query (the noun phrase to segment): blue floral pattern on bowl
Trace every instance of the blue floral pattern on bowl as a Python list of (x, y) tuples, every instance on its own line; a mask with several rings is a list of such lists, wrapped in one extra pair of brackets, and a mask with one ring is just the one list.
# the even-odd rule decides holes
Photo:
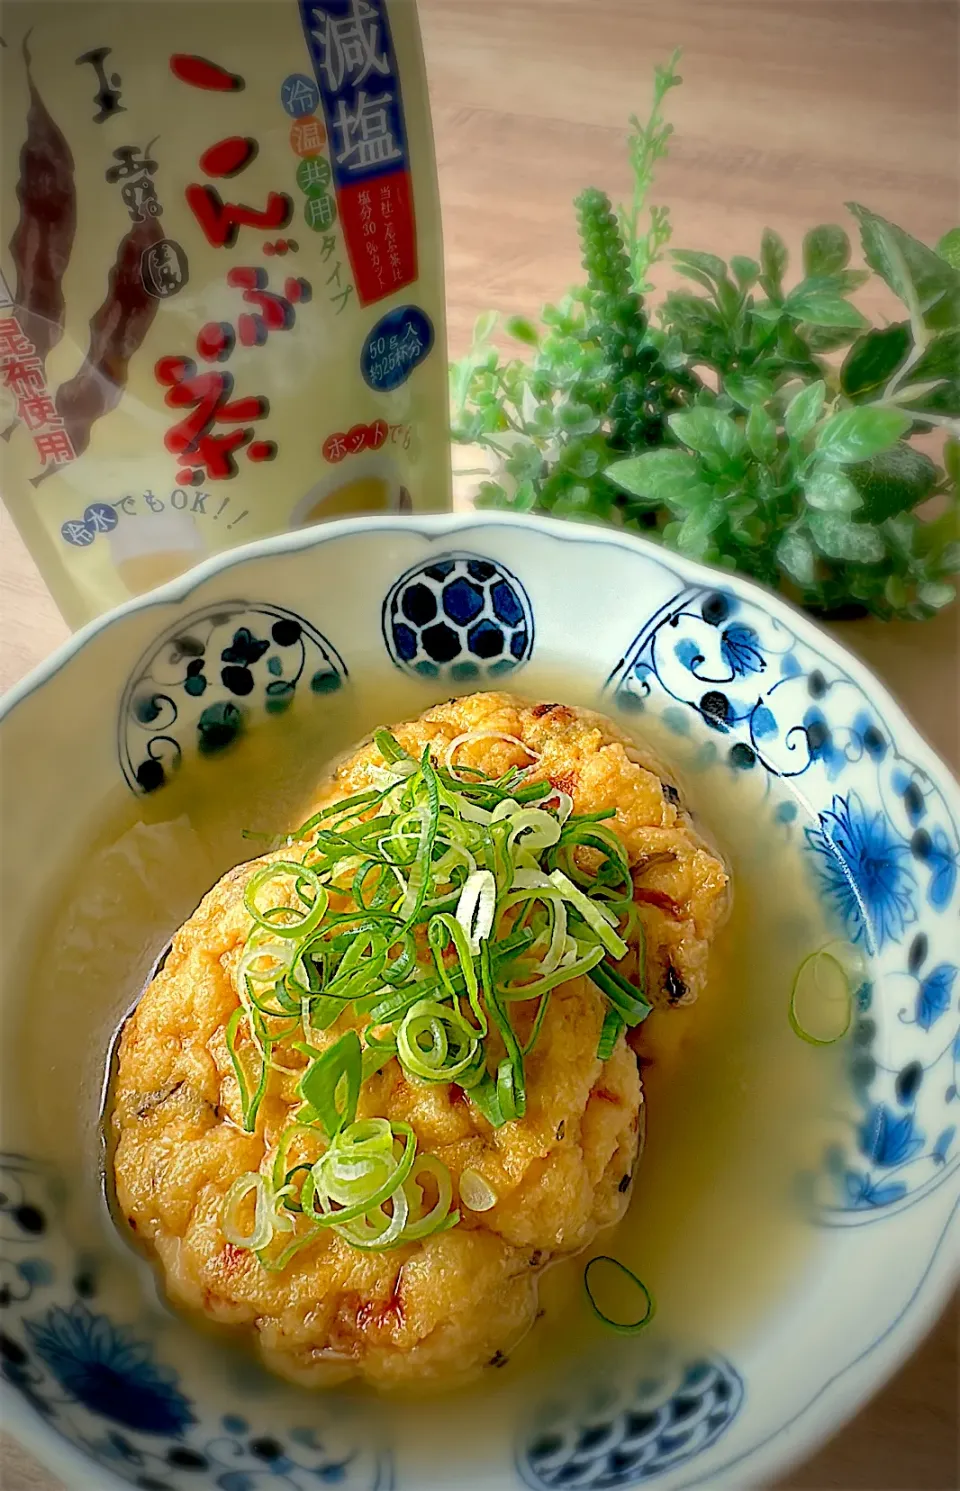
[[(802, 797), (824, 804), (802, 831), (813, 871), (847, 938), (870, 958), (871, 978), (859, 991), (851, 1063), (860, 1110), (850, 1121), (848, 1143), (830, 1148), (814, 1191), (824, 1221), (861, 1222), (928, 1193), (960, 1164), (958, 1086), (960, 1039), (956, 955), (960, 831), (942, 792), (923, 767), (902, 752), (861, 681), (828, 659), (775, 614), (730, 593), (693, 585), (682, 590), (653, 617), (609, 678), (619, 705), (637, 711), (655, 706), (667, 726), (686, 734), (694, 722), (706, 728), (734, 772), (762, 771), (789, 784), (803, 778)], [(781, 798), (775, 810), (783, 823), (799, 823), (798, 804)], [(910, 936), (922, 910), (933, 919), (931, 932)], [(885, 1059), (895, 1021), (897, 1062)]]
[(221, 602), (174, 624), (150, 647), (128, 682), (121, 701), (118, 731), (120, 763), (128, 784), (135, 793), (153, 792), (164, 785), (191, 744), (207, 755), (222, 751), (234, 742), (256, 714), (282, 714), (291, 706), (300, 687), (321, 695), (338, 691), (347, 676), (347, 666), (332, 644), (305, 618), (273, 603)]
[(501, 564), (471, 553), (453, 553), (409, 569), (390, 590), (383, 608), (383, 635), (395, 666), (424, 677), (448, 677), (455, 681), (501, 678), (514, 671), (530, 658), (534, 643), (534, 615), (527, 593), (520, 581)]
[(128, 1484), (146, 1491), (200, 1491), (204, 1486), (223, 1491), (305, 1491), (324, 1484), (345, 1491), (390, 1491), (393, 1480), (390, 1458), (368, 1443), (351, 1440), (329, 1410), (315, 1415), (313, 1425), (280, 1430), (275, 1416), (262, 1410), (224, 1414), (216, 1423), (205, 1422), (178, 1373), (157, 1359), (154, 1347), (89, 1303), (98, 1293), (98, 1275), (76, 1258), (50, 1225), (58, 1211), (57, 1184), (44, 1168), (20, 1156), (0, 1154), (0, 1377), (17, 1390), (64, 1440)]
[(526, 1435), (516, 1455), (520, 1474), (533, 1491), (556, 1491), (573, 1486), (584, 1491), (610, 1491), (640, 1485), (677, 1469), (717, 1442), (733, 1423), (744, 1401), (744, 1386), (739, 1373), (724, 1357), (699, 1358), (680, 1367), (675, 1365), (656, 1376), (646, 1376), (633, 1386), (592, 1394), (588, 1404), (563, 1403), (545, 1414), (533, 1433)]
[[(677, 733), (677, 762), (721, 759), (754, 808), (758, 798), (807, 856), (812, 878), (867, 964), (849, 1046), (853, 1083), (843, 1128), (810, 1181), (818, 1220), (848, 1229), (818, 1239), (824, 1264), (785, 1308), (789, 1329), (710, 1339), (663, 1373), (651, 1366), (651, 1339), (608, 1347), (601, 1363), (576, 1362), (576, 1390), (546, 1421), (536, 1418), (546, 1363), (519, 1379), (492, 1373), (481, 1401), (449, 1398), (445, 1412), (391, 1411), (336, 1392), (308, 1400), (158, 1308), (149, 1290), (138, 1291), (100, 1238), (91, 1254), (73, 1241), (76, 1213), (88, 1200), (93, 1169), (8, 1156), (0, 1167), (0, 1377), (18, 1434), (56, 1469), (64, 1443), (76, 1452), (60, 1476), (86, 1488), (132, 1485), (143, 1491), (304, 1491), (324, 1484), (359, 1491), (437, 1491), (472, 1480), (505, 1491), (523, 1482), (533, 1491), (751, 1483), (839, 1426), (844, 1406), (878, 1385), (895, 1350), (907, 1349), (949, 1287), (960, 1215), (960, 1010), (956, 944), (958, 836), (952, 785), (888, 697), (838, 646), (762, 591), (621, 536), (537, 519), (475, 516), (337, 523), (213, 561), (204, 571), (113, 615), (42, 668), (0, 709), (14, 752), (35, 749), (42, 792), (25, 792), (11, 817), (21, 840), (12, 902), (26, 924), (50, 892), (33, 845), (54, 845), (76, 816), (77, 781), (106, 798), (116, 785), (117, 755), (132, 793), (156, 792), (179, 765), (226, 748), (258, 716), (280, 715), (308, 691), (334, 694), (347, 680), (347, 663), (323, 633), (333, 615), (352, 671), (491, 685), (531, 661), (536, 647), (602, 686), (601, 661), (624, 655), (608, 681), (624, 708), (648, 709)], [(60, 771), (61, 721), (89, 712), (70, 778)], [(29, 1110), (12, 1118), (6, 1148), (34, 1142)], [(230, 592), (283, 597), (285, 601), (212, 601), (231, 571)], [(5, 996), (20, 1009), (24, 985), (14, 976)], [(116, 679), (127, 681), (117, 721)], [(593, 1384), (617, 1379), (602, 1401)], [(657, 1326), (670, 1346), (667, 1310)]]

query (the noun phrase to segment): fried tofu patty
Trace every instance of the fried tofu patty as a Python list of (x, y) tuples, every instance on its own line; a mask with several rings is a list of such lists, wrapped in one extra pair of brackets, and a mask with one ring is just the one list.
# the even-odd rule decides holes
[[(410, 1124), (422, 1149), (444, 1161), (458, 1195), (460, 1176), (468, 1169), (482, 1177), (498, 1199), (482, 1214), (463, 1207), (460, 1225), (387, 1253), (359, 1252), (332, 1232), (307, 1245), (279, 1274), (227, 1241), (222, 1230), (224, 1199), (238, 1177), (258, 1169), (298, 1103), (298, 1053), (282, 1053), (290, 1074), (273, 1071), (254, 1133), (243, 1133), (241, 1097), (227, 1046), (226, 1026), (238, 1007), (237, 965), (252, 923), (243, 901), (244, 887), (270, 855), (226, 874), (177, 934), (168, 957), (122, 1033), (114, 1093), (115, 1175), (118, 1204), (140, 1241), (160, 1263), (171, 1297), (217, 1322), (254, 1331), (267, 1365), (302, 1384), (320, 1386), (356, 1376), (378, 1386), (453, 1383), (501, 1359), (536, 1317), (538, 1275), (551, 1260), (579, 1251), (624, 1213), (640, 1145), (642, 1093), (636, 1058), (622, 1035), (605, 1063), (596, 1054), (606, 1001), (589, 979), (576, 979), (554, 990), (537, 1044), (527, 1060), (528, 1107), (524, 1117), (494, 1130), (459, 1086), (418, 1084), (394, 1060), (362, 1086), (358, 1115)], [(695, 998), (705, 983), (709, 945), (727, 906), (727, 876), (718, 858), (701, 842), (671, 789), (611, 724), (593, 713), (556, 704), (529, 705), (500, 693), (453, 700), (394, 730), (398, 741), (417, 758), (428, 744), (437, 761), (460, 736), (486, 733), (459, 746), (456, 765), (477, 767), (493, 777), (520, 766), (572, 796), (577, 814), (616, 809), (612, 823), (628, 853), (645, 939), (648, 996), (664, 1009)], [(342, 764), (318, 795), (317, 810), (366, 788), (383, 760), (370, 744)], [(318, 1039), (331, 1041), (359, 1017), (349, 1014)], [(635, 946), (620, 967), (636, 974)]]

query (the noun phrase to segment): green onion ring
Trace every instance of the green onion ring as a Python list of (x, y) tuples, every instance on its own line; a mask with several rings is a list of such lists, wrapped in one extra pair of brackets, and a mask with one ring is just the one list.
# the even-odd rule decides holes
[[(840, 960), (824, 948), (810, 954), (803, 960), (798, 969), (792, 986), (788, 1013), (789, 1023), (794, 1033), (807, 1043), (819, 1047), (827, 1047), (840, 1041), (849, 1033), (854, 1019), (855, 1001), (848, 974)], [(846, 997), (844, 1005), (844, 1024), (837, 1034), (822, 1038), (814, 1035), (804, 1023), (797, 1006), (803, 993), (802, 984), (806, 971), (811, 969), (815, 983), (819, 986), (819, 969), (825, 964), (831, 964), (839, 972)]]
[(621, 1034), (626, 1028), (626, 1023), (620, 1013), (614, 1007), (609, 1007), (605, 1014), (597, 1049), (597, 1058), (604, 1062), (608, 1061), (612, 1055)]
[[(451, 1083), (475, 1063), (480, 1044), (479, 1036), (458, 1011), (435, 1000), (422, 999), (406, 1013), (395, 1038), (398, 1058), (405, 1069), (423, 1081), (435, 1083)], [(430, 1039), (430, 1046), (425, 1050), (421, 1039), (426, 1036)]]
[[(648, 1327), (656, 1312), (655, 1302), (647, 1286), (624, 1264), (617, 1259), (606, 1255), (598, 1255), (589, 1261), (584, 1270), (584, 1280), (585, 1290), (591, 1307), (600, 1321), (618, 1334), (628, 1336), (636, 1334)], [(617, 1322), (603, 1312), (596, 1302), (591, 1284), (591, 1273), (595, 1273), (597, 1267), (605, 1264), (616, 1269), (641, 1291), (646, 1305), (645, 1312), (642, 1317), (631, 1323)]]
[[(301, 863), (286, 861), (277, 861), (263, 867), (252, 876), (244, 890), (243, 899), (246, 909), (257, 925), (279, 937), (302, 938), (318, 926), (328, 906), (328, 894), (315, 871)], [(261, 912), (256, 902), (257, 892), (271, 880), (282, 876), (294, 879), (296, 892), (309, 908), (296, 922), (280, 925), (267, 914)], [(312, 901), (307, 901), (300, 889), (301, 883), (310, 887), (314, 893)], [(296, 916), (296, 907), (273, 907), (272, 912), (280, 911)]]

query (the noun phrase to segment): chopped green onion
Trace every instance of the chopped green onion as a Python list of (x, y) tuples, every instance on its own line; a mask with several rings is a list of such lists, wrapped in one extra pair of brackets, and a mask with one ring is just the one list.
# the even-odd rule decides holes
[(225, 1030), (225, 1041), (239, 1088), (244, 1132), (255, 1132), (258, 1113), (266, 1092), (269, 1074), (268, 1058), (270, 1042), (265, 1041), (261, 1050), (261, 1068), (256, 1088), (251, 1089), (236, 1045), (240, 1025), (248, 1013), (241, 1004), (231, 1017)]
[(352, 810), (360, 811), (369, 810), (384, 798), (385, 794), (381, 791), (367, 790), (339, 800), (306, 821), (290, 838), (294, 841), (299, 841), (311, 834), (322, 823), (333, 817), (339, 817)]
[(529, 1039), (522, 1049), (524, 1056), (528, 1055), (537, 1044), (550, 1000), (550, 990), (542, 995)]
[(550, 881), (573, 906), (596, 935), (604, 949), (616, 958), (623, 958), (629, 949), (611, 924), (610, 915), (603, 907), (583, 893), (561, 870), (555, 870), (549, 877)]
[(853, 1022), (855, 1001), (847, 971), (837, 957), (822, 948), (809, 955), (801, 964), (794, 979), (789, 1006), (789, 1019), (792, 1030), (802, 1039), (813, 1046), (829, 1046), (843, 1039), (848, 1033)]
[(456, 919), (467, 935), (471, 955), (478, 955), (481, 945), (490, 935), (493, 924), (496, 902), (496, 881), (489, 870), (478, 870), (467, 879), (457, 904)]
[(427, 805), (416, 860), (412, 870), (403, 909), (406, 919), (404, 927), (408, 928), (418, 923), (427, 895), (434, 848), (439, 828), (440, 804), (438, 779), (429, 757), (429, 749), (425, 749), (420, 771), (427, 794)]
[[(453, 1192), (452, 1182), (449, 1170), (435, 1155), (418, 1155), (404, 1187), (410, 1207), (410, 1217), (404, 1229), (402, 1238), (403, 1242), (418, 1241), (432, 1235), (445, 1226), (456, 1225), (451, 1216)], [(423, 1212), (423, 1189), (418, 1182), (422, 1175), (428, 1175), (433, 1178), (437, 1191), (437, 1200), (429, 1211)], [(418, 1220), (413, 1216), (414, 1211), (418, 1214)]]
[[(300, 1084), (300, 1095), (317, 1112), (329, 1138), (334, 1139), (355, 1117), (361, 1084), (362, 1053), (359, 1037), (356, 1031), (350, 1030), (313, 1062), (303, 1075)], [(339, 1090), (345, 1082), (346, 1088), (342, 1106), (338, 1106)]]
[(539, 998), (561, 985), (593, 971), (604, 958), (603, 949), (598, 945), (591, 948), (580, 957), (558, 968), (554, 973), (526, 984), (504, 986), (501, 991), (503, 998), (510, 1002)]
[(428, 927), (428, 943), (433, 953), (440, 979), (448, 995), (455, 1000), (461, 991), (455, 980), (456, 976), (447, 967), (443, 958), (445, 948), (452, 944), (458, 963), (458, 972), (479, 1025), (479, 1034), (484, 1037), (487, 1033), (487, 1022), (479, 997), (479, 986), (471, 948), (466, 931), (457, 919), (445, 913), (438, 913), (432, 917)]
[[(329, 897), (315, 871), (301, 863), (286, 861), (275, 861), (256, 872), (245, 887), (243, 899), (246, 909), (257, 925), (279, 938), (299, 938), (307, 935), (319, 925), (327, 908)], [(307, 909), (301, 913), (295, 907), (275, 906), (262, 913), (256, 896), (271, 880), (288, 878), (293, 880), (296, 893)], [(302, 886), (312, 890), (312, 897), (304, 896)]]
[(374, 733), (374, 742), (378, 751), (388, 763), (405, 762), (412, 759), (388, 729), (379, 727)]
[(389, 1046), (368, 1048), (363, 1050), (362, 1069), (362, 1083), (366, 1083), (371, 1078), (382, 1070), (396, 1054), (396, 1047), (395, 1043)]
[(470, 1090), (469, 1097), (486, 1120), (495, 1130), (503, 1127), (507, 1120), (501, 1109), (498, 1097), (496, 1080), (488, 1073), (483, 1076), (478, 1084)]
[(468, 1168), (461, 1174), (459, 1186), (460, 1198), (464, 1206), (471, 1211), (481, 1213), (489, 1211), (497, 1204), (498, 1198), (497, 1194), (482, 1176), (477, 1172)]
[(258, 1250), (256, 1254), (258, 1261), (264, 1269), (274, 1273), (284, 1273), (295, 1255), (309, 1244), (315, 1241), (320, 1234), (320, 1229), (312, 1228), (291, 1243), (275, 1258), (270, 1257), (264, 1250)]
[(445, 768), (453, 774), (456, 770), (455, 761), (458, 751), (466, 744), (487, 740), (497, 740), (516, 746), (528, 755), (533, 764), (540, 760), (539, 754), (515, 736), (493, 730), (464, 732), (449, 743), (445, 751), (443, 763)]
[(456, 1010), (435, 1000), (422, 999), (407, 1012), (397, 1034), (396, 1047), (401, 1064), (410, 1073), (426, 1082), (452, 1082), (476, 1064), (481, 1045), (478, 1035)]
[(652, 1012), (652, 1007), (642, 994), (606, 960), (597, 964), (590, 972), (590, 977), (606, 996), (614, 1010), (621, 1016), (626, 1024), (633, 1027), (641, 1023)]
[[(507, 818), (510, 825), (508, 848), (512, 848), (519, 843), (523, 850), (539, 853), (553, 846), (559, 841), (561, 834), (561, 827), (556, 818), (541, 808), (522, 808), (516, 803), (514, 809)], [(493, 815), (495, 821), (500, 810)]]
[(486, 1006), (499, 1032), (507, 1053), (497, 1070), (497, 1098), (501, 1112), (506, 1120), (522, 1118), (526, 1110), (526, 1093), (523, 1054), (508, 1016), (501, 1003), (493, 975), (489, 941), (482, 945), (480, 957), (482, 986)]
[[(264, 1175), (251, 1173), (239, 1177), (230, 1188), (225, 1199), (222, 1228), (226, 1240), (236, 1247), (252, 1251), (267, 1247), (274, 1235), (274, 1218), (270, 1183)], [(240, 1229), (239, 1216), (242, 1206), (251, 1194), (256, 1196), (254, 1221), (252, 1231), (244, 1234)]]
[[(619, 1334), (634, 1336), (649, 1325), (655, 1314), (655, 1305), (653, 1297), (645, 1284), (625, 1265), (615, 1258), (605, 1255), (599, 1255), (588, 1262), (584, 1270), (584, 1285), (590, 1305), (600, 1321)], [(619, 1276), (628, 1280), (640, 1294), (643, 1313), (630, 1323), (614, 1319), (601, 1308), (596, 1299), (594, 1290), (603, 1287), (603, 1278), (597, 1275), (605, 1275), (608, 1288), (617, 1281), (611, 1278), (608, 1270), (613, 1270)]]
[(626, 1023), (618, 1011), (611, 1007), (606, 1011), (597, 1048), (597, 1056), (600, 1061), (606, 1062), (612, 1055), (619, 1037), (626, 1027)]
[[(234, 1193), (230, 1223), (268, 1270), (280, 1272), (301, 1248), (333, 1232), (361, 1251), (382, 1251), (433, 1235), (458, 1223), (449, 1173), (436, 1156), (419, 1154), (412, 1129), (380, 1119), (356, 1121), (362, 1085), (395, 1060), (413, 1081), (459, 1085), (494, 1128), (523, 1118), (527, 1108), (525, 1064), (541, 1037), (553, 989), (589, 974), (609, 1001), (597, 1051), (608, 1060), (625, 1025), (636, 1024), (650, 1011), (645, 997), (613, 965), (639, 937), (641, 980), (646, 959), (626, 853), (618, 835), (603, 825), (615, 812), (575, 815), (572, 798), (545, 781), (527, 780), (540, 757), (518, 738), (493, 731), (469, 732), (449, 743), (439, 767), (426, 747), (418, 763), (387, 730), (377, 730), (373, 743), (387, 765), (370, 767), (375, 786), (324, 807), (287, 840), (303, 856), (262, 863), (245, 886), (244, 903), (252, 924), (236, 970), (237, 1007), (228, 1023), (225, 1038), (238, 1085), (245, 1129), (254, 1133), (272, 1069), (297, 1079), (300, 1102), (265, 1162), (267, 1170)], [(470, 742), (493, 739), (518, 747), (531, 762), (492, 779), (477, 767), (457, 766), (458, 752)], [(487, 1210), (492, 1192), (467, 1172), (460, 1185), (464, 1207)], [(510, 1004), (524, 1002), (535, 1010), (522, 1046), (511, 1023)], [(253, 1194), (260, 1219), (244, 1234), (237, 1219)], [(589, 875), (576, 861), (581, 848), (599, 857), (599, 869)], [(308, 1059), (294, 1071), (281, 1058), (291, 1050)], [(359, 1027), (330, 1037), (340, 1020)], [(491, 1044), (501, 1049), (494, 1071)], [(295, 1140), (299, 1163), (289, 1164)], [(243, 1034), (252, 1049), (238, 1049)]]

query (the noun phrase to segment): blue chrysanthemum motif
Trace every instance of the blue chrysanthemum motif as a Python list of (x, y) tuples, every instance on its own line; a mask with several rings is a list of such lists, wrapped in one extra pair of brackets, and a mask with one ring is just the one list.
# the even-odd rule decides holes
[(375, 1428), (341, 1404), (313, 1407), (309, 1424), (297, 1421), (303, 1405), (265, 1393), (262, 1377), (251, 1363), (227, 1361), (212, 1378), (185, 1325), (182, 1338), (165, 1332), (164, 1352), (177, 1353), (184, 1375), (157, 1361), (151, 1346), (132, 1327), (115, 1324), (106, 1303), (122, 1280), (106, 1257), (76, 1249), (62, 1220), (63, 1180), (55, 1166), (16, 1154), (0, 1153), (0, 1378), (25, 1419), (31, 1411), (86, 1461), (90, 1485), (127, 1484), (157, 1491), (256, 1491), (275, 1485), (299, 1491), (334, 1485), (341, 1491), (389, 1491), (395, 1484), (391, 1450)]
[(176, 1372), (155, 1365), (150, 1348), (110, 1322), (106, 1317), (93, 1314), (79, 1301), (68, 1310), (56, 1306), (39, 1319), (24, 1321), (26, 1333), (35, 1351), (64, 1390), (91, 1411), (136, 1431), (154, 1435), (178, 1436), (195, 1421), (188, 1402), (178, 1388)]
[(823, 884), (854, 942), (864, 941), (871, 949), (882, 949), (888, 942), (900, 940), (906, 926), (916, 920), (916, 882), (909, 867), (910, 853), (908, 845), (894, 834), (883, 812), (869, 810), (855, 792), (846, 797), (834, 796), (831, 810), (819, 814), (819, 827), (805, 831), (809, 843), (822, 857), (819, 868)]
[(738, 1371), (722, 1357), (715, 1357), (621, 1388), (591, 1410), (564, 1408), (546, 1420), (520, 1446), (517, 1465), (525, 1483), (536, 1491), (553, 1491), (574, 1487), (581, 1491), (615, 1491), (645, 1483), (678, 1468), (710, 1448), (732, 1424), (744, 1401), (744, 1386)]
[(391, 657), (397, 667), (424, 677), (446, 677), (456, 681), (498, 677), (514, 671), (531, 657), (534, 639), (534, 619), (530, 602), (520, 581), (501, 564), (472, 554), (458, 553), (421, 563), (403, 575), (390, 590), (383, 608), (383, 634)]

